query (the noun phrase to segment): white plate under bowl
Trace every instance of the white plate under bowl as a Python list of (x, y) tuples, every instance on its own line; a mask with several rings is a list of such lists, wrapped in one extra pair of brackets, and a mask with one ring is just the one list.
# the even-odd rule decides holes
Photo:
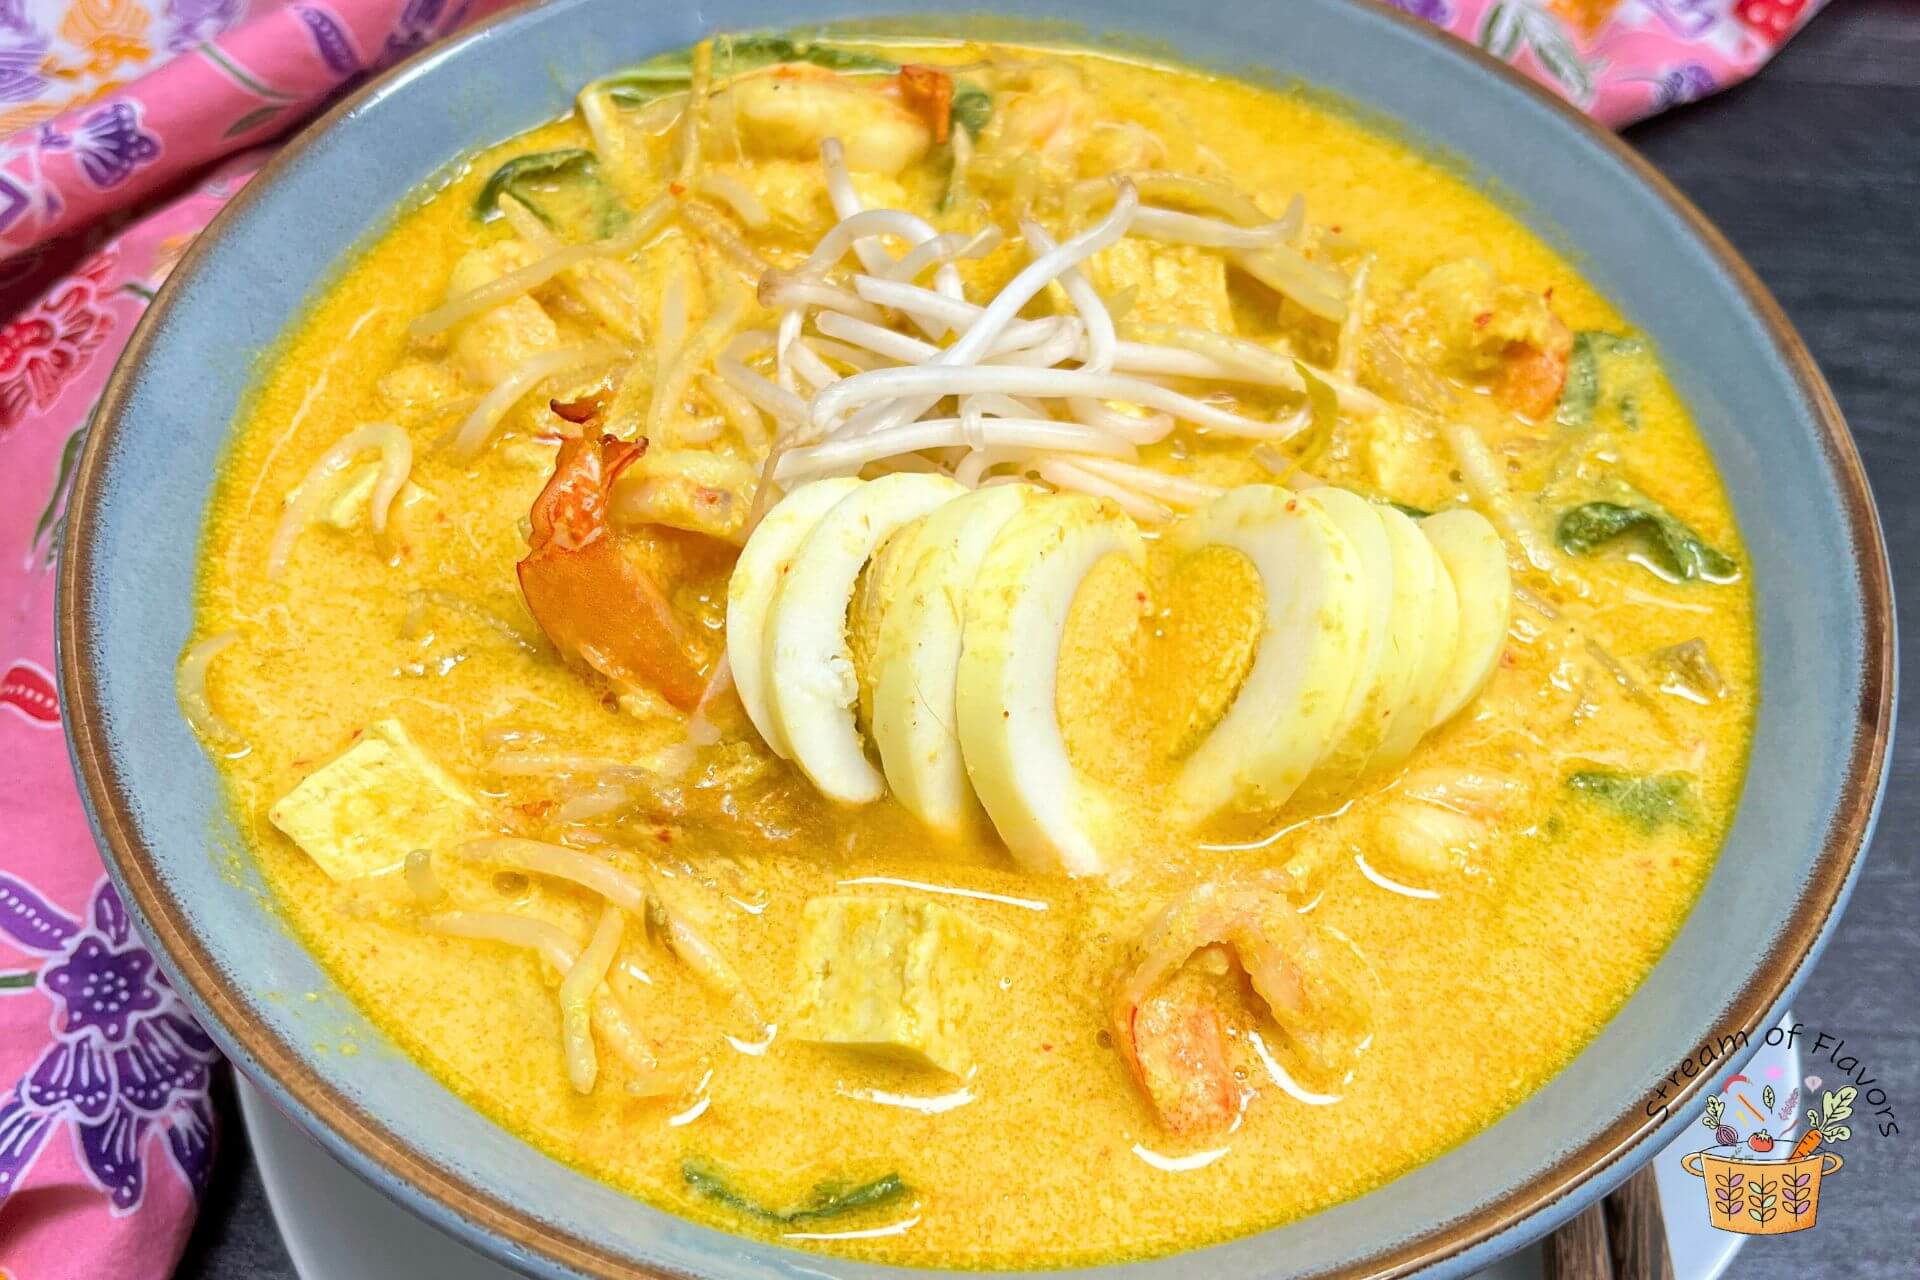
[[(236, 1075), (241, 1112), (270, 1205), (300, 1280), (515, 1280), (511, 1273), (409, 1213), (367, 1185), (284, 1118), (243, 1076)], [(1680, 1159), (1704, 1144), (1691, 1130), (1655, 1158), (1654, 1164), (1677, 1280), (1716, 1280), (1727, 1270), (1746, 1237), (1713, 1229), (1705, 1219), (1700, 1182), (1680, 1168)], [(1793, 1088), (1801, 1081), (1797, 1049), (1763, 1047), (1746, 1070), (1754, 1081)], [(1542, 1248), (1536, 1244), (1488, 1268), (1475, 1280), (1539, 1280), (1544, 1274)]]

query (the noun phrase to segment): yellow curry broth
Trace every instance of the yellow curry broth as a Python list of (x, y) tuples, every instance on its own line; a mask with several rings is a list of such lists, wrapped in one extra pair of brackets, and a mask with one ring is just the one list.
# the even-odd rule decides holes
[[(1156, 542), (1145, 575), (1117, 569), (1076, 606), (1059, 699), (1074, 759), (1130, 801), (1114, 879), (1075, 881), (1019, 875), (989, 834), (956, 845), (934, 841), (892, 803), (833, 810), (723, 712), (729, 742), (682, 779), (684, 811), (624, 822), (605, 855), (631, 870), (655, 869), (671, 902), (697, 918), (777, 1023), (791, 998), (802, 907), (827, 892), (919, 894), (899, 881), (969, 890), (938, 900), (1011, 937), (991, 1002), (967, 1031), (976, 1070), (956, 1081), (762, 1033), (630, 922), (612, 984), (662, 1058), (695, 1063), (701, 1086), (664, 1100), (629, 1096), (610, 1062), (592, 1095), (575, 1094), (564, 1075), (554, 975), (530, 952), (424, 934), (401, 884), (334, 883), (266, 820), (266, 809), (366, 724), (390, 716), (484, 803), (485, 828), (545, 835), (565, 785), (496, 771), (501, 751), (635, 763), (679, 741), (678, 720), (627, 711), (555, 658), (520, 600), (513, 565), (526, 552), (521, 520), (552, 466), (526, 411), (471, 465), (427, 448), (458, 416), (397, 412), (380, 379), (423, 358), (408, 347), (407, 322), (442, 302), (456, 260), (503, 233), (469, 216), (479, 184), (502, 157), (586, 140), (571, 120), (499, 147), (393, 223), (298, 322), (241, 422), (208, 527), (198, 633), (240, 632), (209, 675), (212, 702), (248, 745), (221, 760), (242, 830), (291, 925), (377, 1028), (474, 1105), (545, 1151), (645, 1200), (732, 1231), (775, 1232), (688, 1188), (682, 1162), (703, 1161), (761, 1204), (800, 1204), (818, 1183), (899, 1174), (910, 1195), (843, 1224), (898, 1234), (805, 1243), (850, 1255), (917, 1265), (1007, 1267), (1112, 1261), (1197, 1245), (1289, 1221), (1376, 1187), (1472, 1136), (1553, 1076), (1619, 1008), (1676, 931), (1710, 868), (1739, 787), (1755, 683), (1747, 586), (1669, 586), (1621, 558), (1582, 560), (1593, 617), (1623, 655), (1704, 637), (1728, 692), (1704, 706), (1662, 697), (1648, 706), (1580, 677), (1581, 644), (1540, 614), (1518, 609), (1502, 666), (1479, 702), (1419, 745), (1408, 778), (1465, 771), (1502, 779), (1503, 813), (1463, 861), (1441, 873), (1393, 865), (1377, 834), (1409, 783), (1372, 788), (1341, 813), (1259, 815), (1196, 835), (1167, 829), (1162, 799), (1195, 708), (1240, 679), (1257, 596), (1232, 559), (1180, 574)], [(1233, 1054), (1257, 1095), (1233, 1133), (1197, 1147), (1162, 1133), (1112, 1049), (1106, 1004), (1127, 938), (1178, 887), (1261, 868), (1287, 868), (1351, 982), (1371, 1003), (1372, 1042), (1331, 1106), (1302, 1105), (1263, 1077), (1246, 1035), (1265, 1024), (1238, 1013)], [(1376, 296), (1403, 293), (1433, 265), (1472, 254), (1542, 291), (1571, 328), (1624, 330), (1621, 318), (1556, 254), (1457, 177), (1303, 99), (1166, 69), (1077, 55), (1105, 119), (1141, 121), (1169, 139), (1169, 168), (1209, 161), (1252, 193), (1303, 193), (1315, 220), (1373, 248)], [(316, 524), (277, 583), (262, 572), (283, 496), (333, 441), (365, 422), (394, 418), (414, 439), (419, 500), (399, 510), (388, 544)], [(1738, 533), (1705, 449), (1657, 372), (1635, 405), (1638, 430), (1614, 432), (1610, 462), (1737, 558)], [(442, 890), (463, 908), (520, 910), (586, 938), (599, 904), (558, 881), (501, 873), (435, 854)], [(1695, 819), (1643, 831), (1564, 786), (1581, 762), (1633, 773), (1685, 772), (1694, 779)], [(1158, 466), (1225, 484), (1272, 480), (1245, 443), (1181, 436), (1146, 453)], [(1493, 443), (1510, 444), (1515, 487), (1545, 483), (1553, 423), (1534, 429), (1472, 402)], [(695, 576), (677, 602), (718, 637), (725, 561)], [(1429, 460), (1404, 499), (1431, 506), (1467, 501), (1458, 473)], [(1324, 472), (1368, 483), (1376, 435), (1356, 429)], [(1246, 337), (1275, 330), (1274, 307), (1236, 286), (1234, 309)], [(974, 296), (1022, 260), (1005, 250), (967, 269)], [(641, 257), (649, 288), (664, 289), (685, 246)], [(1435, 899), (1403, 897), (1369, 883), (1355, 855), (1393, 880), (1433, 888)], [(930, 209), (940, 177), (915, 173), (904, 185), (914, 208)], [(771, 232), (801, 252), (831, 219), (820, 197), (817, 228)], [(1218, 1151), (1172, 1172), (1164, 1160)]]

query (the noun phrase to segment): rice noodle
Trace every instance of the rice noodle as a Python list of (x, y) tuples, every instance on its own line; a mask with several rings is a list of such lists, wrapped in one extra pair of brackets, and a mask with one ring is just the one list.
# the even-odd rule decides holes
[[(960, 338), (927, 362), (929, 372), (944, 369), (962, 370), (987, 356), (990, 347), (1017, 317), (1020, 310), (1061, 273), (1119, 240), (1126, 232), (1139, 204), (1132, 186), (1122, 180), (1112, 210), (1094, 226), (1035, 258), (1001, 289)], [(909, 421), (926, 412), (940, 397), (909, 396), (895, 404), (877, 408), (864, 417), (861, 429), (876, 429)], [(810, 408), (815, 426), (828, 426), (837, 420), (843, 401), (834, 398), (858, 381), (890, 378), (902, 371), (882, 370), (844, 380), (816, 396)], [(986, 390), (1019, 388), (981, 387)]]
[(1177, 507), (1192, 509), (1218, 497), (1226, 491), (1220, 486), (1166, 473), (1153, 468), (1107, 458), (1087, 457), (1072, 460), (1075, 467)]
[(710, 361), (732, 337), (746, 312), (748, 298), (745, 289), (728, 290), (726, 297), (679, 352), (656, 386), (647, 421), (646, 435), (651, 439), (664, 444), (672, 443), (671, 416), (680, 411), (696, 372)]
[[(593, 273), (597, 270), (615, 265), (605, 259), (589, 259), (561, 272), (559, 282), (584, 306), (625, 341), (638, 342), (643, 335), (633, 307)], [(551, 253), (563, 244), (529, 206), (509, 192), (501, 195), (498, 206), (504, 218), (519, 237), (538, 253)]]
[(886, 366), (873, 353), (830, 338), (816, 336), (805, 340), (809, 350), (818, 356), (837, 361), (859, 371), (868, 371)]
[(603, 909), (591, 939), (574, 964), (568, 968), (558, 991), (567, 1070), (570, 1082), (576, 1091), (583, 1094), (592, 1092), (598, 1069), (590, 1023), (594, 993), (605, 980), (618, 950), (625, 919), (619, 907), (609, 904)]
[(792, 370), (815, 391), (839, 380), (840, 376), (829, 367), (803, 338), (796, 338), (789, 348), (788, 357)]
[(183, 714), (196, 733), (206, 740), (230, 742), (238, 740), (239, 734), (213, 710), (206, 684), (206, 674), (212, 660), (241, 637), (237, 631), (227, 630), (205, 638), (190, 646), (183, 655), (176, 669), (176, 696)]
[(270, 541), (266, 571), (269, 579), (278, 579), (284, 571), (295, 540), (311, 521), (317, 510), (334, 497), (332, 481), (362, 452), (377, 449), (381, 461), (374, 488), (368, 498), (369, 521), (376, 535), (385, 534), (393, 501), (406, 482), (412, 467), (412, 439), (393, 423), (373, 423), (347, 434), (326, 450), (297, 485)]
[[(1443, 423), (1439, 430), (1458, 463), (1462, 481), (1500, 529), (1511, 539), (1534, 569), (1553, 575), (1559, 567), (1558, 558), (1533, 528), (1513, 497), (1501, 469), (1484, 442), (1471, 427), (1460, 423)], [(1582, 583), (1581, 595), (1588, 595)]]
[(752, 995), (741, 977), (721, 951), (715, 946), (680, 913), (670, 908), (655, 894), (649, 919), (663, 935), (667, 946), (708, 987), (727, 998), (759, 1024), (761, 1019)]
[[(900, 281), (869, 275), (857, 275), (852, 282), (860, 300), (898, 310), (911, 315), (920, 315), (946, 328), (964, 329), (974, 324), (986, 309), (963, 299), (948, 298), (934, 291)], [(1051, 332), (1053, 320), (1019, 320), (1007, 325), (1003, 337), (1016, 345), (1027, 344), (1040, 340), (1040, 334)], [(878, 321), (881, 317), (876, 313), (871, 319)]]
[(596, 779), (589, 789), (566, 800), (554, 812), (555, 819), (562, 824), (589, 823), (613, 814), (622, 813), (633, 807), (641, 798), (630, 788)]
[(802, 277), (818, 277), (834, 266), (851, 250), (856, 251), (864, 267), (888, 269), (898, 267), (878, 246), (864, 245), (865, 241), (881, 236), (893, 236), (919, 248), (938, 243), (942, 238), (933, 234), (930, 226), (916, 215), (901, 209), (863, 209), (842, 217), (818, 242), (807, 258), (792, 273)]
[(1290, 237), (1287, 224), (1277, 221), (1242, 227), (1219, 220), (1171, 210), (1142, 206), (1131, 227), (1131, 234), (1165, 243), (1224, 249), (1262, 249), (1277, 245), (1285, 246)]
[(623, 910), (636, 914), (646, 913), (649, 893), (642, 883), (610, 863), (573, 849), (550, 843), (514, 837), (488, 837), (466, 842), (454, 850), (462, 857), (567, 880), (599, 894)]
[[(1085, 331), (1087, 349), (1081, 366), (1089, 372), (1106, 373), (1113, 370), (1117, 346), (1117, 337), (1112, 317), (1097, 292), (1078, 269), (1070, 267), (1060, 273), (1059, 282), (1078, 313)], [(1038, 223), (1024, 218), (1021, 223), (1025, 239), (1036, 257), (1057, 249), (1057, 243)]]
[(772, 309), (794, 309), (810, 306), (855, 316), (876, 324), (882, 323), (885, 317), (878, 307), (852, 292), (839, 286), (778, 271), (769, 271), (760, 280), (758, 292), (760, 304)]
[(1029, 457), (1028, 451), (1009, 449), (979, 449), (971, 452), (954, 468), (953, 479), (969, 488), (979, 487), (986, 479), (986, 475), (992, 468)]
[[(1170, 345), (1159, 346), (1143, 343), (1121, 343), (1117, 364), (1122, 369), (1257, 383), (1303, 393), (1305, 385), (1293, 358), (1251, 341), (1184, 325), (1148, 325), (1135, 328), (1138, 335)], [(1380, 397), (1335, 372), (1307, 367), (1334, 391), (1342, 410), (1357, 414), (1375, 414), (1389, 407)], [(1214, 371), (1189, 373), (1179, 369), (1173, 354), (1181, 349), (1214, 361)]]
[(744, 361), (772, 345), (772, 337), (763, 331), (753, 330), (737, 335), (715, 362), (716, 373), (750, 402), (780, 422), (797, 427), (807, 422), (806, 403), (793, 393), (786, 391), (747, 367)]
[(770, 438), (760, 411), (753, 402), (730, 383), (715, 374), (702, 373), (697, 377), (700, 385), (738, 436), (743, 446), (751, 453), (758, 454), (764, 452), (770, 444)]
[[(1054, 332), (1041, 342), (997, 352), (991, 351), (981, 362), (1030, 367), (1050, 367), (1064, 360), (1084, 357), (1087, 345), (1085, 330), (1076, 318), (1063, 316), (1054, 319)], [(1112, 355), (1108, 352), (1109, 364)]]
[(484, 450), (508, 412), (523, 398), (548, 379), (619, 358), (621, 353), (618, 345), (603, 339), (595, 339), (531, 356), (514, 367), (481, 401), (459, 425), (436, 442), (462, 461), (472, 461)]
[(663, 195), (634, 215), (622, 229), (610, 237), (587, 244), (565, 246), (533, 262), (488, 281), (446, 301), (441, 306), (414, 319), (409, 326), (409, 336), (417, 341), (432, 337), (473, 316), (481, 314), (531, 291), (573, 266), (596, 256), (620, 256), (640, 246), (681, 204), (670, 195)]
[[(863, 205), (853, 186), (845, 160), (844, 148), (837, 138), (823, 140), (821, 151), (823, 167), (828, 194), (837, 216), (843, 220), (863, 211)], [(885, 275), (893, 261), (883, 247), (866, 238), (853, 241), (853, 250), (869, 274)], [(964, 292), (957, 270), (949, 263), (943, 263), (935, 273), (935, 289), (941, 294), (954, 299), (963, 298)], [(908, 214), (914, 220), (906, 237), (913, 247), (936, 236), (935, 229), (917, 216)], [(916, 318), (916, 323), (929, 337), (938, 338), (945, 332), (942, 326)]]
[(1134, 456), (1131, 444), (1088, 425), (1042, 418), (983, 418), (972, 423), (961, 417), (920, 420), (861, 435), (788, 451), (775, 467), (775, 478), (781, 482), (829, 472), (854, 473), (867, 463), (936, 448), (993, 446), (1103, 454), (1122, 458)]
[(1131, 185), (1122, 180), (1112, 209), (1107, 216), (1086, 231), (1038, 255), (1009, 282), (984, 309), (962, 337), (935, 359), (951, 368), (972, 363), (987, 355), (988, 349), (1028, 303), (1059, 275), (1119, 240), (1125, 234), (1137, 210), (1139, 201)]
[(523, 632), (506, 619), (451, 592), (430, 588), (409, 593), (409, 600), (415, 608), (433, 604), (466, 617), (494, 631), (528, 654), (541, 653), (543, 646), (542, 641)]
[(829, 413), (904, 397), (931, 404), (944, 396), (990, 392), (1053, 398), (1081, 396), (1134, 403), (1173, 414), (1177, 418), (1232, 436), (1279, 441), (1293, 433), (1289, 424), (1262, 421), (1223, 410), (1163, 386), (1133, 376), (1092, 374), (1076, 369), (975, 365), (966, 367), (921, 366), (884, 369), (844, 379), (821, 391), (813, 401), (812, 414), (817, 422), (825, 409)]
[(683, 185), (688, 184), (694, 176), (701, 157), (701, 116), (710, 96), (712, 43), (709, 38), (694, 45), (691, 56), (689, 92), (689, 106), (682, 118), (682, 126), (678, 141), (677, 179)]
[[(1128, 174), (1143, 199), (1154, 200), (1172, 199), (1217, 212), (1237, 223), (1250, 226), (1266, 221), (1266, 215), (1249, 195), (1225, 182), (1168, 171), (1148, 171)], [(1083, 214), (1098, 206), (1113, 189), (1108, 178), (1092, 178), (1076, 185), (1068, 194), (1067, 207), (1072, 214)]]
[(682, 220), (724, 256), (729, 258), (752, 279), (757, 280), (769, 270), (769, 265), (739, 234), (723, 217), (704, 205), (689, 203), (682, 205)]
[(1137, 444), (1151, 444), (1165, 438), (1174, 428), (1174, 417), (1169, 413), (1160, 410), (1150, 414), (1136, 414), (1111, 407), (1098, 398), (1090, 396), (1068, 397), (1068, 406), (1076, 420)]
[(1128, 488), (1089, 473), (1071, 462), (1055, 457), (1048, 457), (1035, 462), (1034, 469), (1042, 478), (1059, 489), (1076, 491), (1111, 500), (1134, 519), (1152, 523), (1163, 523), (1172, 518), (1172, 511), (1157, 501), (1139, 494)]
[(910, 282), (930, 266), (938, 266), (963, 258), (978, 258), (987, 256), (1004, 241), (1004, 234), (997, 226), (989, 225), (978, 232), (970, 234), (958, 231), (942, 233), (922, 242), (904, 255), (886, 271), (890, 278)]
[(815, 327), (822, 333), (902, 363), (919, 363), (931, 357), (938, 350), (934, 345), (884, 326), (836, 312), (822, 312), (814, 317)]
[(1366, 289), (1373, 257), (1369, 256), (1362, 261), (1353, 274), (1346, 317), (1342, 324), (1333, 370), (1341, 379), (1352, 380), (1357, 373), (1364, 322)]
[(1344, 319), (1347, 308), (1348, 282), (1340, 273), (1310, 260), (1286, 243), (1276, 243), (1262, 248), (1230, 251), (1229, 260), (1267, 287), (1291, 299), (1313, 314), (1337, 323)]
[(747, 228), (758, 230), (765, 227), (770, 223), (770, 216), (764, 203), (752, 189), (739, 178), (729, 174), (709, 171), (696, 176), (689, 185), (692, 190), (715, 198), (727, 205)]
[(563, 975), (577, 964), (580, 951), (578, 943), (558, 926), (526, 916), (503, 912), (452, 910), (420, 917), (418, 924), (424, 931), (463, 939), (495, 942), (536, 952)]

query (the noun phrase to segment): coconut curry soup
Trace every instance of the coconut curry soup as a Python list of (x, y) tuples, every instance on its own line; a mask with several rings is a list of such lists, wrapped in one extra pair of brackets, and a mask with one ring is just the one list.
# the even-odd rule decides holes
[(1375, 1188), (1474, 1135), (1550, 1078), (1617, 1010), (1669, 942), (1709, 872), (1738, 790), (1755, 698), (1753, 623), (1739, 537), (1711, 461), (1648, 343), (1557, 254), (1457, 176), (1303, 97), (1086, 52), (961, 43), (894, 45), (725, 37), (584, 86), (571, 116), (487, 151), (401, 212), (292, 328), (242, 416), (207, 528), (196, 633), (180, 664), (181, 705), (223, 770), (240, 827), (290, 923), (375, 1025), (451, 1088), (535, 1146), (645, 1201), (718, 1228), (886, 1262), (963, 1267), (1062, 1265), (1151, 1256), (1284, 1223)]

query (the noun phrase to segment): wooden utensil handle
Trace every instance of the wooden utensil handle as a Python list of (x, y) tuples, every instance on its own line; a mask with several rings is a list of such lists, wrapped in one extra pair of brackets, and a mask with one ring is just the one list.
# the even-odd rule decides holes
[(1545, 1254), (1545, 1280), (1617, 1280), (1609, 1251), (1606, 1219), (1602, 1204), (1597, 1202), (1554, 1232), (1547, 1243)]
[(1605, 1200), (1606, 1233), (1617, 1280), (1675, 1280), (1654, 1169), (1649, 1163)]

